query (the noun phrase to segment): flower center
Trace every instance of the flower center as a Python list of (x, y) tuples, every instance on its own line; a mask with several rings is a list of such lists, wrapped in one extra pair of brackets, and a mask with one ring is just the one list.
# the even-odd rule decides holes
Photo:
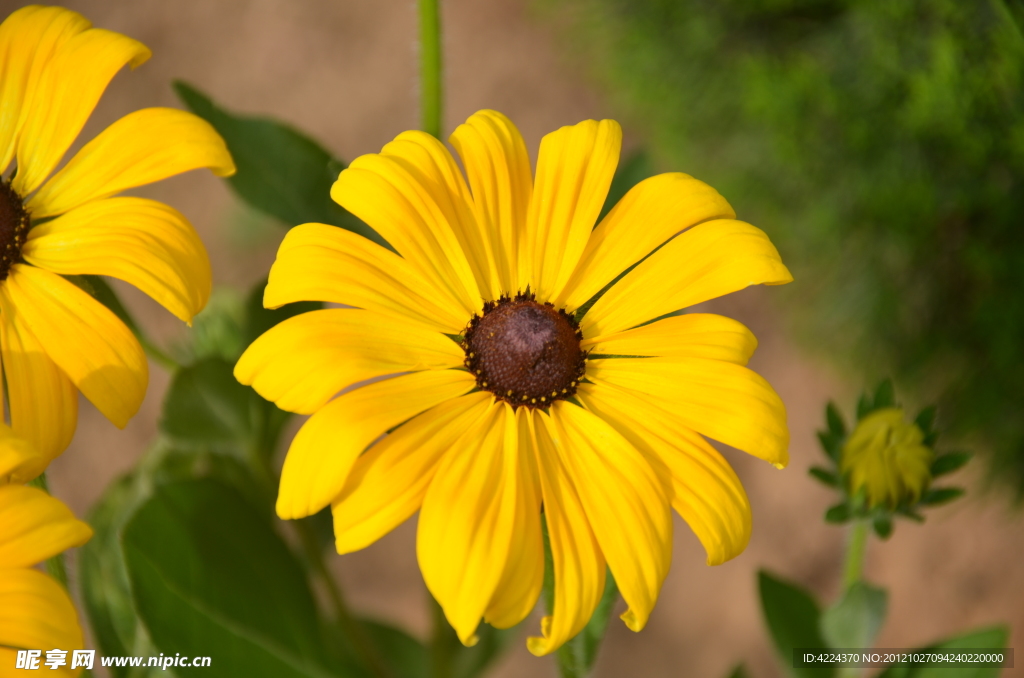
[(0, 281), (5, 280), (8, 276), (11, 266), (21, 260), (21, 249), (26, 241), (30, 221), (28, 213), (24, 209), (20, 196), (13, 190), (8, 182), (0, 178)]
[(487, 302), (482, 316), (474, 316), (464, 334), (465, 365), (477, 376), (477, 386), (512, 404), (546, 408), (554, 400), (567, 398), (575, 394), (577, 386), (585, 371), (586, 353), (580, 349), (581, 332), (571, 316), (549, 304), (536, 303), (532, 294), (520, 294), (513, 298), (504, 296), (496, 302)]

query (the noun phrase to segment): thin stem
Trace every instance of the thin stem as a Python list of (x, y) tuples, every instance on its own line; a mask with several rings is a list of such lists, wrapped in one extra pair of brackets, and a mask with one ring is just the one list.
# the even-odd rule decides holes
[(349, 609), (340, 588), (327, 568), (323, 558), (323, 553), (311, 528), (311, 524), (306, 520), (294, 522), (308, 560), (326, 588), (338, 624), (350, 641), (354, 650), (369, 670), (371, 674), (377, 678), (390, 678), (390, 672), (384, 664), (362, 626)]
[(442, 76), (441, 31), (440, 21), (439, 0), (419, 0), (420, 58), (421, 122), (423, 130), (439, 139), (442, 138), (443, 87)]
[(852, 523), (849, 533), (844, 571), (844, 589), (848, 589), (862, 578), (869, 527), (868, 520), (858, 519)]
[(454, 657), (459, 641), (444, 614), (443, 609), (428, 592), (429, 604), (432, 612), (433, 630), (430, 647), (431, 662), (432, 668), (431, 678), (451, 678), (454, 674)]
[(153, 343), (144, 333), (137, 329), (136, 335), (146, 354), (157, 363), (172, 373), (182, 366), (173, 358)]

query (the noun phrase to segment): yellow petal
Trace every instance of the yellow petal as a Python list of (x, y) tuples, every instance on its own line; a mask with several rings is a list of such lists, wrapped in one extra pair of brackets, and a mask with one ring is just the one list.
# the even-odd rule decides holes
[(235, 377), (284, 410), (304, 414), (313, 414), (344, 388), (360, 381), (401, 372), (461, 367), (465, 358), (463, 350), (445, 335), (428, 330), (418, 323), (383, 317), (369, 311), (357, 309), (324, 309), (301, 314), (283, 321), (254, 341), (240, 358), (234, 370)]
[[(340, 175), (330, 191), (334, 200), (378, 231), (416, 271), (445, 297), (456, 299), (463, 314), (467, 319), (482, 308), (481, 292), (469, 260), (473, 253), (465, 253), (458, 234), (470, 230), (462, 225), (462, 219), (474, 219), (463, 195), (453, 194), (447, 175), (428, 150), (432, 143), (423, 139), (430, 136), (420, 132), (407, 132), (383, 149), (382, 154), (369, 154), (357, 158)], [(405, 156), (416, 157), (419, 165)]]
[(535, 410), (528, 421), (535, 451), (553, 566), (554, 589), (552, 614), (541, 620), (542, 636), (528, 638), (527, 645), (529, 651), (538, 656), (549, 654), (579, 633), (589, 621), (603, 594), (606, 576), (606, 562), (592, 530), (591, 525), (560, 453), (550, 434), (551, 424), (548, 414)]
[(132, 284), (161, 304), (182, 321), (188, 322), (206, 305), (212, 285), (210, 262), (205, 249), (195, 230), (185, 217), (173, 208), (153, 200), (131, 197), (119, 197), (90, 202), (32, 229), (21, 253), (26, 261), (41, 268), (63, 275), (88, 274), (110, 276)]
[(293, 439), (284, 463), (276, 509), (281, 519), (294, 519), (314, 514), (337, 498), (344, 487), (353, 465), (364, 450), (390, 429), (440, 403), (464, 394), (475, 387), (475, 378), (464, 370), (430, 370), (400, 376), (359, 388), (339, 396), (308, 419)]
[(641, 356), (686, 357), (696, 357), (720, 360), (746, 365), (757, 346), (757, 339), (742, 323), (720, 315), (692, 313), (668, 318), (633, 329), (582, 341), (580, 346), (595, 354)]
[(87, 524), (77, 519), (66, 505), (39, 489), (21, 485), (2, 485), (0, 489), (0, 568), (30, 567), (70, 548), (80, 546), (91, 538), (92, 530)]
[(683, 425), (709, 437), (765, 460), (780, 468), (787, 464), (789, 435), (785, 407), (777, 394), (764, 379), (746, 367), (727, 362), (697, 358), (623, 358), (589, 361), (586, 378), (598, 384), (607, 383), (635, 392), (645, 400), (663, 408), (678, 419)]
[(596, 302), (580, 323), (585, 336), (592, 337), (619, 332), (665, 314), (757, 284), (782, 284), (792, 281), (792, 276), (782, 262), (775, 247), (761, 230), (743, 222), (732, 220), (714, 220), (691, 228), (673, 239), (627, 274)]
[(519, 254), (519, 284), (530, 283), (540, 302), (556, 298), (564, 287), (581, 257), (606, 197), (618, 162), (621, 146), (621, 129), (617, 122), (610, 120), (595, 121), (587, 120), (573, 126), (564, 127), (545, 136), (542, 140), (539, 151), (534, 192), (530, 203), (522, 247)]
[(524, 142), (517, 128), (507, 117), (493, 110), (480, 110), (455, 130), (449, 140), (458, 152), (469, 181), (478, 224), (488, 232), (501, 290), (510, 294), (520, 290), (518, 278), (517, 250), (520, 233), (524, 227), (533, 187), (529, 156)]
[(683, 173), (665, 173), (647, 179), (634, 186), (615, 206), (593, 232), (571, 278), (556, 301), (556, 305), (576, 310), (615, 278), (678, 233), (699, 223), (711, 219), (736, 217), (734, 211), (721, 195), (710, 186)]
[(103, 29), (91, 28), (78, 33), (61, 43), (32, 86), (32, 97), (24, 115), (17, 148), (18, 171), (12, 186), (22, 197), (34, 191), (55, 168), (82, 128), (114, 75), (127, 64), (134, 68), (149, 59), (151, 52), (144, 44), (123, 35)]
[(543, 585), (544, 575), (544, 550), (541, 523), (541, 492), (532, 437), (529, 424), (530, 410), (521, 406), (515, 412), (518, 447), (516, 467), (516, 511), (509, 550), (503, 571), (493, 597), (484, 613), (485, 621), (497, 628), (510, 628), (525, 619), (535, 607)]
[(492, 402), (492, 397), (488, 392), (479, 391), (443, 402), (415, 417), (374, 445), (356, 461), (341, 494), (333, 503), (334, 530), (337, 550), (342, 554), (359, 550), (373, 543), (413, 515), (421, 506), (423, 497), (440, 461), (460, 436), (486, 413)]
[[(0, 569), (0, 646), (17, 649), (39, 649), (43, 651), (56, 648), (69, 651), (83, 648), (83, 639), (75, 610), (66, 590), (54, 580), (37, 570), (20, 568)], [(3, 671), (14, 670), (14, 651), (10, 650), (10, 657), (0, 656), (5, 661), (9, 658), (12, 662), (4, 665)], [(16, 670), (11, 675), (24, 673)]]
[(217, 176), (229, 176), (235, 172), (234, 164), (223, 140), (209, 123), (190, 113), (176, 109), (162, 108), (147, 108), (128, 114), (111, 125), (87, 144), (26, 203), (26, 207), (34, 218), (60, 214), (89, 201), (107, 197), (128, 189), (158, 181), (193, 169), (210, 168)]
[(44, 470), (49, 461), (61, 454), (71, 442), (76, 428), (78, 407), (78, 393), (73, 383), (48, 355), (13, 305), (8, 294), (9, 285), (0, 283), (0, 342), (10, 410), (11, 426), (15, 433), (29, 442), (42, 456), (42, 462), (22, 471), (33, 478)]
[(708, 565), (720, 564), (740, 554), (749, 542), (752, 523), (749, 501), (743, 487), (735, 473), (722, 456), (698, 434), (682, 425), (664, 410), (626, 391), (606, 384), (598, 385), (583, 383), (576, 394), (586, 408), (611, 425), (648, 458), (659, 474), (672, 479), (672, 505), (690, 526), (706, 550)]
[(148, 366), (142, 349), (132, 332), (107, 308), (76, 286), (55, 274), (23, 264), (14, 265), (4, 287), (17, 321), (32, 328), (32, 332), (45, 352), (91, 402), (116, 426), (123, 428), (142, 404), (148, 381)]
[(458, 440), (444, 457), (425, 495), (420, 513), (417, 537), (417, 557), (426, 585), (443, 610), (446, 617), (464, 644), (471, 645), (475, 639), (475, 632), (501, 579), (513, 539), (519, 496), (519, 459), (516, 422), (510, 405), (497, 401), (490, 411)]
[(672, 525), (668, 479), (659, 478), (642, 454), (608, 424), (591, 413), (571, 403), (559, 400), (552, 408), (551, 421), (557, 431), (556, 440), (595, 535), (628, 608), (621, 617), (631, 631), (639, 631), (646, 625), (671, 562)]
[(63, 8), (31, 5), (12, 12), (0, 26), (0, 100), (3, 104), (0, 108), (0, 172), (5, 171), (14, 156), (18, 134), (25, 119), (33, 88), (38, 85), (42, 71), (64, 43), (91, 26), (90, 22), (77, 13)]
[(285, 236), (271, 270), (264, 298), (265, 307), (273, 308), (297, 301), (320, 301), (338, 303), (370, 310), (383, 316), (415, 320), (439, 332), (460, 334), (470, 320), (453, 298), (436, 296), (433, 289), (405, 259), (357, 234), (334, 226), (311, 223), (293, 227)]
[(10, 483), (23, 484), (38, 476), (49, 461), (39, 453), (28, 441), (14, 433), (12, 429), (0, 421), (0, 486)]

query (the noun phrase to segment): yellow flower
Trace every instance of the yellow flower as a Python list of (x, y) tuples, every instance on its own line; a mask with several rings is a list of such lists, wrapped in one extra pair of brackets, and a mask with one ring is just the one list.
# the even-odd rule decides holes
[[(716, 191), (685, 174), (663, 174), (640, 183), (594, 228), (618, 161), (622, 132), (615, 121), (588, 121), (547, 134), (541, 144), (534, 180), (523, 140), (511, 121), (495, 111), (480, 111), (451, 135), (469, 183), (444, 145), (423, 132), (404, 132), (381, 151), (357, 158), (332, 187), (332, 198), (380, 232), (398, 254), (342, 229), (309, 223), (292, 229), (281, 245), (263, 301), (269, 308), (304, 299), (356, 306), (315, 311), (290, 318), (254, 341), (236, 365), (235, 376), (286, 410), (312, 415), (292, 441), (283, 470), (276, 512), (284, 519), (304, 517), (333, 504), (337, 550), (342, 554), (366, 547), (420, 510), (417, 553), (425, 581), (464, 643), (471, 643), (481, 618), (500, 628), (518, 623), (534, 608), (543, 580), (542, 506), (554, 561), (554, 610), (528, 648), (536, 654), (550, 653), (585, 626), (601, 595), (608, 564), (629, 607), (623, 621), (634, 631), (645, 625), (670, 564), (673, 507), (688, 521), (715, 565), (740, 553), (748, 541), (751, 519), (746, 494), (732, 469), (702, 434), (782, 466), (787, 462), (788, 435), (783, 404), (766, 381), (745, 367), (757, 341), (743, 325), (721, 316), (699, 313), (654, 319), (755, 283), (788, 283), (792, 278), (764, 233), (740, 220)], [(577, 323), (576, 310), (630, 268)], [(394, 374), (393, 378), (345, 391), (348, 386)]]
[(120, 119), (84, 146), (54, 174), (112, 77), (125, 65), (137, 66), (149, 58), (149, 48), (120, 34), (93, 27), (78, 13), (55, 7), (28, 6), (13, 13), (0, 26), (0, 174), (15, 164), (15, 170), (0, 178), (0, 349), (8, 390), (12, 428), (39, 450), (43, 466), (67, 447), (76, 426), (78, 390), (117, 426), (123, 427), (140, 406), (149, 379), (146, 359), (136, 338), (114, 314), (63, 276), (83, 274), (110, 276), (133, 284), (186, 322), (203, 307), (210, 292), (211, 276), (208, 256), (194, 229), (180, 213), (156, 201), (111, 195), (204, 166), (223, 176), (235, 171), (223, 141), (207, 123), (184, 111), (162, 108), (141, 109)]
[(69, 548), (82, 545), (93, 535), (90, 527), (77, 519), (63, 503), (38, 489), (10, 483), (11, 478), (22, 477), (39, 464), (39, 454), (0, 422), (0, 677), (23, 673), (15, 670), (17, 649), (69, 651), (67, 664), (59, 675), (77, 675), (81, 670), (70, 671), (70, 651), (83, 648), (83, 638), (75, 610), (66, 590), (52, 578), (33, 568), (37, 564)]
[(849, 477), (851, 495), (864, 489), (870, 507), (884, 505), (891, 509), (904, 502), (916, 503), (931, 481), (930, 466), (935, 453), (923, 443), (924, 434), (916, 424), (904, 421), (904, 411), (898, 408), (885, 408), (871, 413), (859, 422), (842, 450), (840, 470)]

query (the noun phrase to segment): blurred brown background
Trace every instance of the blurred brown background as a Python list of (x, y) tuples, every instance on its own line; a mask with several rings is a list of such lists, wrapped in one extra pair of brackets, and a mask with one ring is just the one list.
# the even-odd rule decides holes
[[(119, 74), (82, 135), (85, 140), (124, 113), (146, 106), (178, 106), (169, 81), (184, 78), (232, 110), (271, 115), (296, 125), (346, 160), (377, 150), (399, 132), (417, 126), (415, 2), (371, 0), (71, 0), (66, 3), (100, 26), (128, 34), (152, 47), (154, 58), (136, 71)], [(674, 564), (648, 628), (635, 635), (615, 620), (598, 661), (597, 676), (724, 676), (741, 659), (758, 678), (780, 675), (756, 603), (755, 573), (761, 566), (810, 586), (821, 596), (832, 598), (838, 590), (843, 532), (820, 520), (832, 497), (808, 478), (805, 471), (820, 455), (814, 435), (826, 401), (832, 397), (849, 409), (862, 384), (840, 383), (825, 365), (813, 362), (788, 340), (771, 289), (753, 289), (708, 306), (747, 323), (762, 342), (752, 366), (766, 376), (786, 401), (792, 435), (791, 466), (783, 472), (731, 450), (725, 451), (746, 484), (754, 510), (754, 538), (744, 555), (722, 566), (707, 568), (700, 545), (684, 523), (677, 521)], [(1003, 622), (1014, 627), (1010, 645), (1024, 648), (1024, 524), (999, 497), (983, 496), (970, 470), (956, 479), (971, 487), (968, 499), (930, 513), (925, 526), (900, 523), (890, 544), (871, 543), (867, 573), (872, 582), (891, 588), (890, 615), (877, 644), (884, 647), (910, 647), (974, 626)], [(516, 122), (534, 152), (543, 133), (586, 118), (616, 117), (549, 29), (534, 19), (525, 0), (451, 0), (444, 3), (447, 130), (481, 107), (500, 109)], [(131, 467), (153, 436), (167, 374), (152, 364), (151, 386), (141, 413), (120, 432), (83, 400), (78, 431), (72, 447), (50, 467), (51, 489), (80, 515), (85, 513), (111, 480)], [(262, 238), (240, 237), (239, 221), (251, 220), (218, 179), (197, 171), (139, 192), (174, 205), (191, 219), (211, 251), (215, 284), (245, 288), (267, 272), (283, 230), (266, 229)], [(415, 559), (415, 519), (364, 552), (335, 558), (334, 566), (355, 608), (365, 614), (396, 622), (422, 637), (429, 630), (425, 594)], [(119, 287), (142, 323), (165, 344), (187, 330), (148, 298)], [(532, 658), (520, 641), (493, 674), (497, 676), (555, 676), (552, 660)], [(638, 131), (626, 129), (627, 147), (643, 143)], [(25, 3), (0, 2), (4, 16)], [(537, 618), (528, 622), (530, 634), (538, 632)], [(757, 224), (771, 235), (773, 224)], [(744, 205), (733, 203), (742, 219)]]

